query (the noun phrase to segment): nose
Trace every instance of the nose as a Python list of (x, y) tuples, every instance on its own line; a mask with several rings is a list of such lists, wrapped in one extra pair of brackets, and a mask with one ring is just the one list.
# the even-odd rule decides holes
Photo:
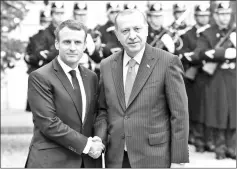
[(70, 48), (70, 50), (74, 51), (75, 49), (76, 51), (76, 47), (74, 43), (71, 43)]
[(136, 32), (133, 30), (131, 30), (129, 34), (129, 39), (134, 40), (136, 37)]

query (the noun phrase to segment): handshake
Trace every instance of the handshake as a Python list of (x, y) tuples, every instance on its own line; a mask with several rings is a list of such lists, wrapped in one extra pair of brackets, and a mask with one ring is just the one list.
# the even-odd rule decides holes
[(103, 151), (105, 147), (103, 143), (102, 144), (102, 140), (97, 136), (94, 136), (92, 139), (91, 147), (90, 148), (88, 154), (90, 156), (94, 159), (96, 159), (100, 157), (102, 152), (102, 149)]

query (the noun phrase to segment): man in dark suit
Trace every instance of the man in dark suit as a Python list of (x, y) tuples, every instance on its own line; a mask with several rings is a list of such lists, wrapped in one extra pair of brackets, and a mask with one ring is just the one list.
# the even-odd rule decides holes
[(94, 131), (92, 127), (98, 123), (97, 117), (97, 100), (98, 82), (96, 74), (78, 64), (86, 47), (86, 42), (87, 28), (79, 22), (72, 20), (67, 20), (58, 26), (55, 32), (56, 39), (55, 46), (60, 53), (53, 61), (31, 73), (29, 77), (28, 96), (31, 109), (33, 114), (34, 130), (34, 134), (30, 146), (26, 166), (31, 168), (40, 167), (52, 168), (63, 167), (71, 167), (75, 168), (83, 167), (88, 168), (102, 167), (101, 158), (97, 159), (104, 147), (100, 138), (96, 137), (92, 138)]
[[(129, 9), (121, 12), (116, 16), (115, 23), (116, 35), (120, 42), (123, 46), (124, 50), (114, 54), (102, 61), (101, 68), (99, 103), (100, 108), (99, 113), (100, 124), (95, 133), (99, 136), (104, 139), (104, 135), (108, 134), (105, 155), (105, 167), (127, 168), (129, 167), (142, 168), (173, 167), (189, 162), (188, 145), (188, 133), (189, 129), (188, 122), (188, 102), (183, 79), (183, 67), (178, 57), (160, 49), (152, 47), (146, 43), (148, 32), (148, 25), (144, 15), (139, 11), (135, 9)], [(107, 131), (103, 129), (107, 127)]]

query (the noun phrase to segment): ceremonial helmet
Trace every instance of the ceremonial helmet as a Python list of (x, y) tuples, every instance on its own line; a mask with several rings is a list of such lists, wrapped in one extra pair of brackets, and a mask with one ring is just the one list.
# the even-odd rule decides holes
[(194, 14), (197, 15), (210, 15), (210, 4), (208, 3), (201, 3), (203, 4), (199, 4), (195, 6), (194, 10)]
[(51, 7), (51, 14), (54, 12), (60, 13), (64, 13), (65, 12), (64, 9), (64, 3), (62, 1), (58, 1), (56, 2), (52, 2)]
[(49, 10), (41, 10), (40, 13), (40, 23), (49, 22), (52, 20), (51, 15)]
[(124, 3), (124, 10), (129, 9), (137, 9), (137, 8), (136, 4), (131, 2), (126, 2), (128, 3)]
[(117, 12), (121, 11), (121, 7), (120, 7), (119, 3), (115, 2), (108, 2), (106, 5), (106, 10), (108, 14), (112, 12)]
[(228, 1), (220, 1), (216, 3), (215, 10), (214, 9), (215, 12), (220, 14), (223, 13), (231, 13), (232, 11), (230, 4), (230, 2)]
[(79, 1), (81, 2), (75, 2), (74, 5), (73, 10), (74, 14), (80, 14), (78, 15), (82, 14), (80, 15), (87, 14), (87, 3), (83, 1)]
[(163, 8), (161, 3), (160, 2), (157, 2), (153, 3), (147, 6), (148, 7), (147, 14), (148, 15), (157, 15), (158, 16), (163, 15)]
[(186, 5), (183, 3), (177, 3), (173, 4), (173, 13), (179, 12), (183, 12), (186, 11)]

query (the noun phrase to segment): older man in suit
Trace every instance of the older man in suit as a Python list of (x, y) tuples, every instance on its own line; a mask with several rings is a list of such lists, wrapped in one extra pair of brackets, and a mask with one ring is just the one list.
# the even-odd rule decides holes
[(98, 127), (96, 130), (97, 135), (106, 140), (105, 162), (106, 167), (126, 168), (131, 167), (139, 168), (166, 167), (180, 166), (189, 161), (188, 146), (188, 133), (189, 129), (188, 122), (188, 102), (183, 79), (183, 67), (178, 57), (160, 49), (154, 48), (146, 43), (148, 32), (148, 27), (144, 14), (135, 9), (129, 9), (121, 12), (117, 15), (115, 24), (116, 28), (116, 34), (124, 49), (123, 51), (118, 52), (103, 60), (101, 64), (101, 75), (99, 101), (100, 111)]
[(102, 167), (101, 158), (97, 159), (104, 147), (99, 137), (92, 138), (94, 132), (93, 127), (97, 122), (97, 100), (98, 82), (96, 74), (82, 66), (78, 65), (83, 53), (86, 48), (86, 40), (87, 30), (85, 26), (79, 22), (72, 20), (67, 20), (58, 26), (55, 32), (56, 39), (55, 44), (56, 49), (59, 50), (59, 55), (53, 61), (31, 73), (29, 77), (28, 96), (31, 109), (33, 114), (34, 130), (34, 134), (30, 145), (28, 159), (27, 157), (26, 167), (33, 168), (39, 167), (54, 168), (62, 167), (65, 168), (89, 168)]

